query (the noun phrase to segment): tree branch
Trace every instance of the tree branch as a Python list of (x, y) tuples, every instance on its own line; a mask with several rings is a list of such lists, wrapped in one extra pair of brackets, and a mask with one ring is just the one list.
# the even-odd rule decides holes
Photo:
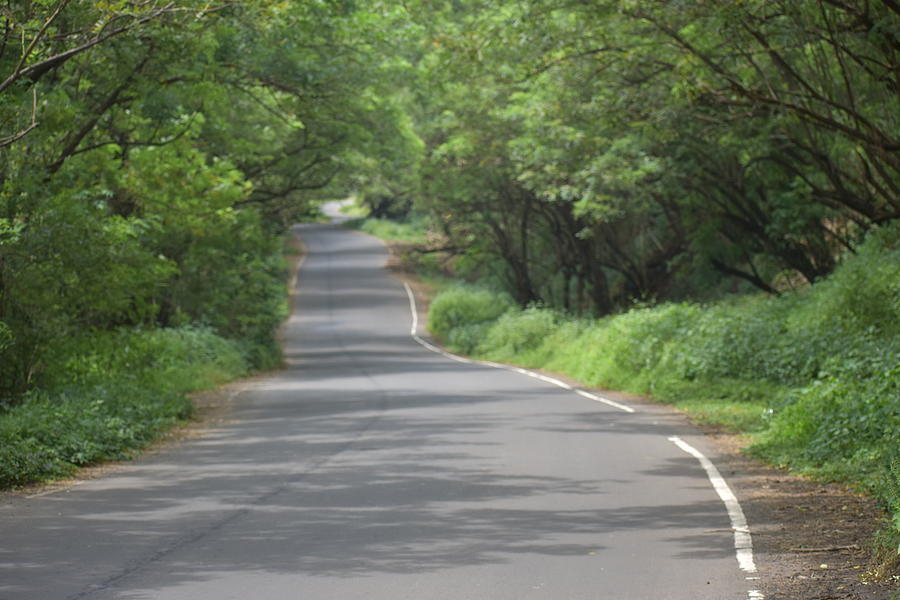
[(0, 147), (4, 147), (12, 144), (21, 139), (38, 126), (39, 124), (36, 119), (37, 103), (37, 93), (36, 89), (33, 89), (32, 115), (31, 120), (31, 124), (25, 129), (11, 136), (0, 139)]
[(61, 0), (54, 11), (50, 16), (43, 24), (41, 28), (23, 52), (19, 61), (11, 74), (0, 85), (0, 94), (22, 75), (25, 70), (25, 64), (37, 44), (43, 37), (49, 27), (71, 0)]
[[(23, 68), (23, 64), (28, 55), (23, 56), (22, 60), (10, 76), (0, 84), (0, 94), (15, 82), (23, 78), (28, 78), (35, 82), (42, 76), (51, 70), (58, 67), (74, 57), (114, 37), (159, 17), (164, 14), (181, 9), (173, 8), (175, 3), (171, 2), (157, 9), (148, 14), (122, 26), (95, 37), (80, 45), (50, 57)], [(32, 41), (32, 47), (49, 24), (49, 19), (44, 28)], [(69, 0), (64, 0), (58, 10), (62, 8)]]

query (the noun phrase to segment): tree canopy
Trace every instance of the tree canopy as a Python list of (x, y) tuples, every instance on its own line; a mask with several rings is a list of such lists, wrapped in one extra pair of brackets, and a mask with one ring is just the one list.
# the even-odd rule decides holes
[(420, 131), (426, 143), (421, 204), (448, 218), (447, 233), (461, 245), (471, 244), (521, 303), (535, 302), (603, 314), (639, 301), (701, 295), (711, 290), (734, 289), (736, 280), (774, 294), (800, 282), (813, 282), (831, 272), (842, 254), (854, 250), (867, 232), (898, 218), (900, 205), (900, 71), (898, 67), (900, 9), (895, 2), (593, 2), (532, 0), (491, 3), (458, 2), (437, 14), (430, 3), (421, 3), (409, 12), (426, 30), (418, 68), (430, 87), (418, 106)]
[(870, 232), (900, 217), (900, 6), (892, 0), (705, 1), (455, 0), (194, 1), (126, 0), (95, 2), (7, 0), (0, 7), (0, 394), (15, 395), (40, 378), (48, 348), (73, 332), (202, 323), (227, 336), (267, 339), (278, 321), (271, 294), (278, 277), (278, 235), (293, 222), (314, 215), (317, 200), (355, 194), (380, 214), (425, 213), (456, 253), (460, 271), (493, 279), (521, 304), (539, 303), (579, 313), (606, 314), (641, 302), (708, 295), (749, 288), (774, 293), (822, 278)]

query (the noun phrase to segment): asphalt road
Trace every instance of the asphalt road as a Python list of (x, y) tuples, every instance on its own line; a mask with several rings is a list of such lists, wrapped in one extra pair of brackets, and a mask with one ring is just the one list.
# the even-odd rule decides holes
[(425, 349), (410, 337), (410, 303), (402, 285), (382, 268), (387, 254), (379, 241), (332, 225), (313, 225), (299, 229), (309, 251), (299, 277), (299, 298), (285, 335), (287, 369), (255, 383), (235, 399), (229, 421), (204, 435), (144, 457), (108, 476), (36, 498), (7, 497), (0, 506), (0, 600), (108, 599), (499, 600), (635, 599), (724, 600), (754, 598), (752, 574), (739, 569), (730, 516), (699, 460), (668, 439), (675, 435), (715, 458), (700, 436), (675, 415), (653, 405), (635, 404), (633, 414), (519, 373), (475, 363), (461, 363)]

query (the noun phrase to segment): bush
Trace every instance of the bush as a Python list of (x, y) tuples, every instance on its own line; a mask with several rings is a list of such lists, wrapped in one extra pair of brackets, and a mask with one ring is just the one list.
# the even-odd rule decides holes
[(890, 548), (896, 547), (896, 554), (893, 558), (895, 563), (900, 561), (900, 456), (892, 461), (890, 473), (885, 484), (885, 495), (889, 503), (889, 508), (893, 511), (892, 528), (890, 535)]
[(466, 353), (474, 351), (483, 340), (487, 330), (487, 326), (513, 307), (513, 302), (508, 296), (469, 286), (457, 285), (446, 289), (436, 296), (429, 307), (428, 320), (428, 328), (436, 336), (448, 344), (452, 350)]
[(240, 344), (221, 337), (207, 327), (185, 326), (179, 328), (157, 329), (127, 329), (74, 336), (59, 340), (45, 353), (46, 366), (38, 383), (38, 388), (50, 392), (75, 385), (87, 386), (102, 385), (112, 381), (123, 381), (139, 382), (146, 387), (186, 392), (209, 387), (246, 373), (247, 365), (243, 359)]
[(8, 326), (0, 320), (0, 353), (13, 343), (13, 336), (12, 332)]
[(281, 357), (274, 342), (276, 330), (288, 313), (286, 287), (287, 265), (283, 255), (283, 240), (265, 232), (258, 216), (251, 213), (233, 214), (233, 220), (192, 240), (182, 259), (180, 276), (169, 285), (170, 304), (169, 317), (165, 323), (169, 326), (197, 323), (208, 326), (218, 334), (231, 340), (240, 340), (244, 358), (251, 368), (262, 369), (276, 367)]
[(243, 374), (248, 371), (237, 344), (214, 334), (209, 328), (184, 327), (175, 329), (147, 330), (124, 330), (63, 338), (46, 353), (47, 366), (39, 387), (27, 393), (19, 403), (0, 414), (0, 487), (10, 487), (65, 476), (78, 467), (105, 460), (126, 458), (177, 422), (190, 416), (194, 407), (183, 392), (210, 387)]
[(375, 218), (358, 218), (348, 220), (343, 224), (347, 227), (361, 231), (385, 240), (420, 244), (425, 243), (428, 235), (427, 226), (422, 220), (399, 221)]
[(192, 412), (192, 405), (187, 398), (170, 390), (149, 389), (140, 385), (108, 384), (73, 387), (55, 394), (33, 393), (22, 403), (0, 418), (0, 487), (10, 487), (67, 475), (77, 467), (105, 460), (126, 458), (132, 450), (142, 447), (179, 420), (187, 418)]
[(551, 310), (534, 307), (521, 311), (507, 311), (491, 324), (480, 346), (481, 351), (488, 352), (496, 358), (513, 357), (521, 353), (538, 348), (542, 345), (545, 339), (554, 333), (560, 320), (559, 315)]

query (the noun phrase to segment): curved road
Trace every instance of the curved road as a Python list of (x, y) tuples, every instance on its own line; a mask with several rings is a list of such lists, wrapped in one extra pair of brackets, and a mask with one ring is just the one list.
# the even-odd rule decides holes
[(705, 452), (703, 438), (663, 408), (641, 404), (631, 413), (511, 370), (453, 360), (422, 347), (410, 335), (410, 303), (404, 288), (382, 268), (387, 254), (379, 241), (329, 224), (298, 227), (309, 252), (299, 276), (299, 297), (285, 334), (287, 369), (252, 385), (236, 398), (228, 422), (200, 437), (142, 458), (109, 476), (41, 497), (5, 499), (0, 511), (0, 600), (108, 599), (499, 600), (549, 599), (718, 600), (757, 598), (752, 571), (736, 557), (733, 519), (707, 475), (702, 462), (669, 439), (674, 436)]

